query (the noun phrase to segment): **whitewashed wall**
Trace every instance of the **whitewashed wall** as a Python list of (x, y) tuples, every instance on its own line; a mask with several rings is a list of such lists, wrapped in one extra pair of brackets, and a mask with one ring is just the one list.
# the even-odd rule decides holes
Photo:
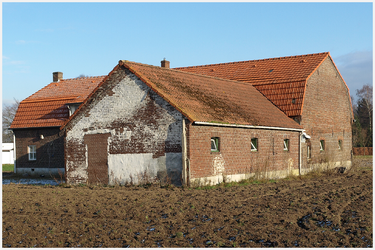
[[(74, 182), (78, 179), (82, 182), (88, 179), (87, 170), (88, 165), (87, 156), (87, 146), (84, 146), (84, 135), (110, 133), (107, 143), (108, 162), (109, 184), (130, 182), (137, 183), (146, 171), (148, 177), (153, 178), (157, 177), (161, 178), (167, 174), (176, 182), (180, 181), (182, 167), (181, 152), (162, 152), (165, 143), (181, 148), (182, 122), (182, 115), (164, 100), (153, 92), (150, 88), (133, 74), (129, 74), (117, 82), (107, 83), (113, 86), (102, 92), (98, 101), (93, 101), (91, 107), (78, 116), (72, 121), (74, 125), (67, 130), (66, 139), (66, 145), (78, 150), (66, 150), (66, 162), (68, 182)], [(78, 162), (77, 158), (84, 159)]]

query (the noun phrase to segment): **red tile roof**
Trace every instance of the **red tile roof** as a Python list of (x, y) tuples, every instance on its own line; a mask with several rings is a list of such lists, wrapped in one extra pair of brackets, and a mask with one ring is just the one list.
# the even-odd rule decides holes
[(104, 78), (105, 75), (98, 77), (91, 77), (68, 79), (63, 79), (58, 82), (53, 82), (48, 85), (29, 97), (22, 101), (19, 106), (14, 119), (11, 125), (10, 129), (25, 128), (61, 126), (69, 117), (69, 110), (65, 104), (70, 103), (79, 103), (84, 101), (87, 97), (98, 85)]
[(223, 123), (246, 125), (292, 128), (301, 129), (301, 126), (287, 116), (279, 109), (270, 102), (258, 91), (253, 87), (245, 83), (184, 72), (179, 70), (169, 69), (126, 61), (120, 61), (119, 65), (126, 67), (157, 93), (183, 114), (191, 121)]
[(272, 102), (289, 116), (294, 116), (301, 115), (302, 111), (304, 93), (306, 81), (324, 60), (329, 56), (329, 52), (321, 53), (296, 56), (285, 57), (227, 63), (175, 68), (177, 70), (205, 75), (249, 83), (257, 89)]

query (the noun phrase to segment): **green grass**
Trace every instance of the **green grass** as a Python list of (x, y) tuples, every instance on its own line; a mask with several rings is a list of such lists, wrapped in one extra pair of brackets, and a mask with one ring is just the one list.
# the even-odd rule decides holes
[(2, 167), (2, 171), (5, 172), (14, 172), (14, 164), (3, 164)]

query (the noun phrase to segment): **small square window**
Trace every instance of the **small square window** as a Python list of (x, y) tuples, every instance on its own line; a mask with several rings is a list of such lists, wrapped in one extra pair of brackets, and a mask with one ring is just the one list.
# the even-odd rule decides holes
[(320, 140), (320, 151), (324, 151), (325, 149), (325, 141), (324, 140)]
[(219, 152), (219, 139), (218, 137), (215, 137), (211, 138), (211, 152)]
[(28, 159), (31, 160), (36, 160), (36, 145), (29, 145), (28, 148)]
[(258, 139), (256, 138), (252, 138), (251, 141), (251, 151), (257, 151), (258, 149)]
[(283, 142), (284, 147), (284, 151), (289, 151), (289, 139), (284, 139), (284, 144)]
[(338, 150), (341, 150), (342, 148), (342, 140), (338, 140)]
[(73, 115), (80, 105), (81, 104), (70, 104), (72, 105), (68, 105), (69, 112), (69, 116)]

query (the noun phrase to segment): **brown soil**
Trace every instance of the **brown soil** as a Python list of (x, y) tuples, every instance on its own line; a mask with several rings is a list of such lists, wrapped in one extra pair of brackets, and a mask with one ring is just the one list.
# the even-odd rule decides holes
[(57, 186), (3, 185), (3, 247), (189, 247), (217, 247), (221, 246), (260, 247), (373, 247), (372, 225), (373, 183), (372, 158), (356, 161), (352, 170), (345, 173), (331, 172), (324, 175), (317, 174), (284, 180), (256, 182), (249, 184), (223, 184), (212, 189), (195, 189), (157, 186), (139, 187)]

